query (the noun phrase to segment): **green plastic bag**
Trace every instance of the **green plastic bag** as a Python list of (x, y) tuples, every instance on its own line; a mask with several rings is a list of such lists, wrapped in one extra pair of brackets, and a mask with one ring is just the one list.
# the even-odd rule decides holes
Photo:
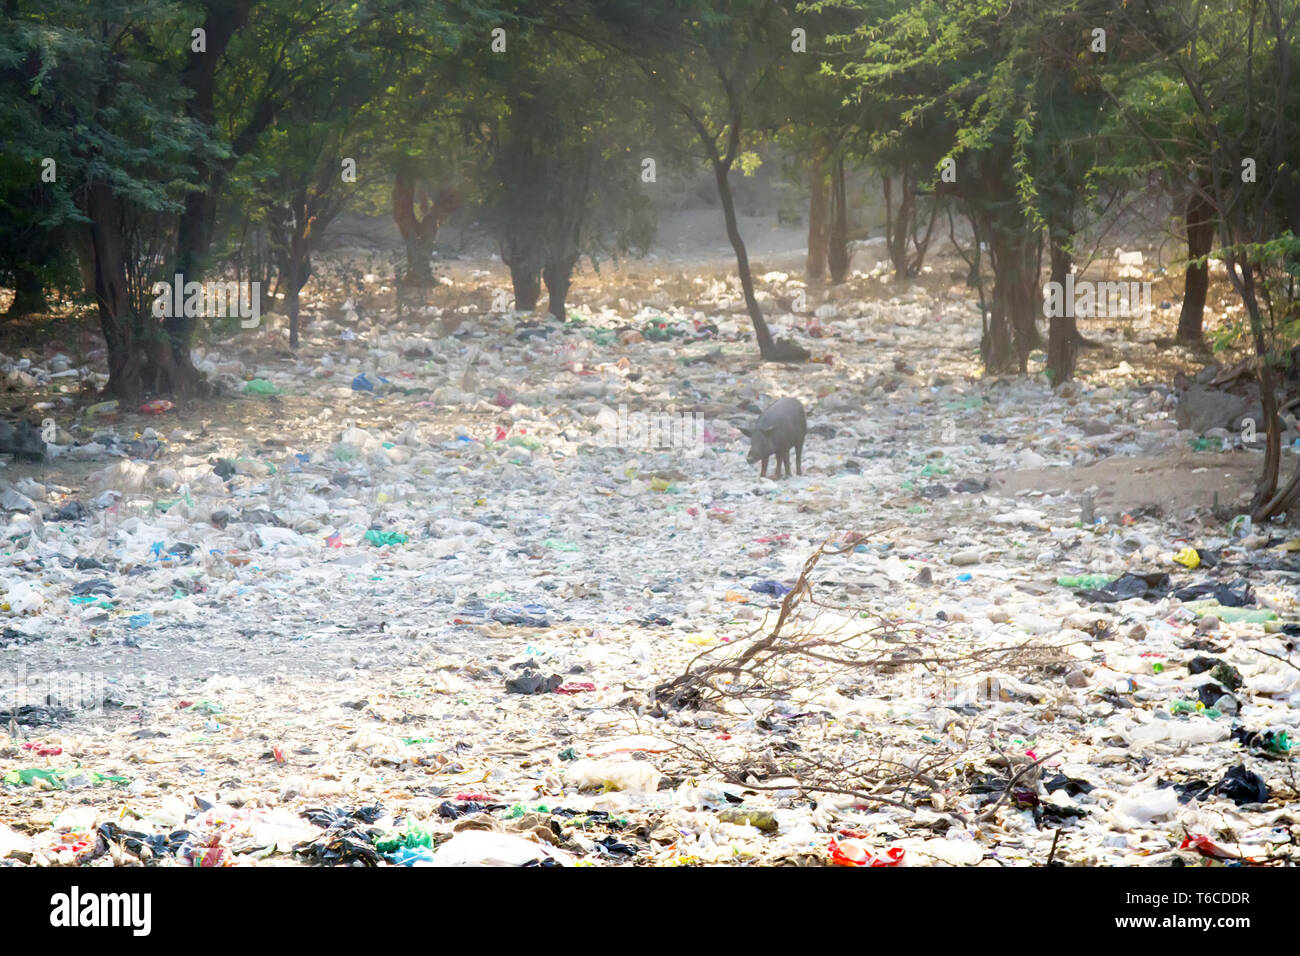
[(1059, 586), (1078, 589), (1094, 590), (1103, 588), (1115, 580), (1112, 576), (1101, 574), (1082, 574), (1080, 575), (1064, 575), (1057, 578), (1056, 582)]
[(1279, 616), (1274, 612), (1267, 609), (1261, 609), (1223, 606), (1216, 603), (1211, 603), (1207, 605), (1195, 608), (1195, 614), (1199, 618), (1210, 616), (1215, 617), (1226, 623), (1262, 623), (1277, 620)]
[(254, 395), (269, 396), (280, 394), (279, 390), (271, 383), (264, 379), (252, 379), (245, 384), (243, 392)]
[(434, 834), (415, 823), (410, 823), (403, 830), (381, 835), (376, 838), (374, 845), (379, 852), (386, 854), (391, 853), (401, 848), (432, 847)]
[[(11, 785), (31, 786), (35, 780), (41, 780), (55, 789), (64, 789), (64, 779), (83, 771), (79, 766), (68, 769), (23, 768), (10, 771), (3, 778), (4, 782)], [(92, 783), (109, 782), (120, 785), (130, 785), (130, 778), (118, 775), (90, 772), (88, 775)]]
[(364, 534), (364, 539), (377, 547), (388, 546), (399, 544), (405, 544), (409, 540), (406, 534), (398, 532), (382, 532), (371, 529)]

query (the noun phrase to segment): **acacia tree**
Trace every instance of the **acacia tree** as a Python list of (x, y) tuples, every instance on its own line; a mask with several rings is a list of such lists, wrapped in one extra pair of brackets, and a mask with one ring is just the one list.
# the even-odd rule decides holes
[[(1047, 233), (1055, 272), (1068, 271), (1071, 238), (1077, 230), (1078, 197), (1085, 191), (1098, 119), (1096, 85), (1086, 50), (1092, 29), (1103, 28), (1114, 19), (1108, 4), (1091, 0), (1040, 0), (1009, 6), (989, 0), (930, 0), (907, 4), (872, 0), (826, 0), (825, 6), (857, 10), (862, 23), (844, 39), (853, 59), (841, 72), (859, 87), (859, 95), (883, 108), (887, 118), (872, 140), (876, 153), (904, 155), (923, 137), (945, 149), (935, 187), (962, 201), (979, 242), (987, 243), (994, 284), (980, 351), (989, 372), (1026, 371), (1030, 352), (1040, 345), (1042, 238)], [(1055, 342), (1049, 343), (1050, 368), (1057, 382), (1071, 376), (1078, 336), (1071, 317), (1052, 325)]]
[[(349, 202), (382, 178), (380, 164), (371, 160), (381, 148), (394, 117), (391, 100), (403, 90), (402, 81), (445, 53), (442, 27), (431, 27), (418, 10), (397, 1), (347, 4), (318, 0), (305, 42), (289, 44), (278, 38), (280, 30), (292, 30), (301, 11), (291, 7), (263, 10), (239, 39), (278, 51), (276, 56), (260, 68), (250, 86), (256, 93), (232, 99), (248, 114), (243, 130), (258, 129), (258, 136), (238, 142), (219, 182), (233, 174), (253, 182), (243, 188), (245, 218), (258, 216), (265, 224), (289, 323), (291, 348), (299, 344), (299, 294), (311, 274), (311, 256), (330, 224)], [(258, 121), (266, 103), (271, 104), (271, 123), (260, 127)], [(265, 210), (260, 216), (247, 208), (250, 203)], [(211, 187), (204, 203), (214, 203)]]
[[(886, 248), (896, 278), (901, 280), (915, 277), (920, 274), (938, 216), (940, 202), (933, 189), (933, 164), (927, 166), (905, 159), (896, 164), (877, 162), (883, 168), (881, 172), (882, 188), (886, 214), (885, 237)], [(924, 234), (920, 233), (920, 223), (923, 216), (923, 198), (926, 192), (930, 192), (929, 215), (924, 217), (926, 222)], [(897, 177), (898, 201), (894, 201), (895, 177)]]
[(653, 231), (647, 196), (637, 188), (636, 144), (644, 139), (645, 110), (640, 91), (627, 82), (628, 74), (617, 68), (608, 49), (589, 43), (582, 31), (557, 29), (555, 24), (542, 23), (519, 27), (505, 58), (488, 59), (478, 81), (488, 89), (465, 105), (466, 126), (482, 131), (482, 146), (490, 159), (475, 180), (485, 223), (497, 238), (503, 262), (509, 267), (517, 310), (535, 309), (545, 283), (550, 313), (565, 319), (567, 296), (578, 261), (586, 254), (594, 262), (646, 249)]
[[(1297, 301), (1297, 279), (1300, 275), (1300, 96), (1294, 77), (1300, 3), (1295, 0), (1260, 0), (1244, 5), (1225, 0), (1211, 4), (1188, 2), (1138, 3), (1127, 15), (1135, 35), (1148, 42), (1156, 63), (1180, 81), (1192, 103), (1191, 139), (1170, 144), (1144, 126), (1145, 113), (1130, 109), (1128, 115), (1156, 158), (1168, 169), (1187, 154), (1206, 157), (1189, 184), (1216, 222), (1220, 247), (1215, 251), (1245, 309), (1267, 432), (1265, 463), (1252, 503), (1252, 513), (1259, 521), (1283, 513), (1300, 500), (1300, 470), (1280, 488), (1281, 430), (1276, 388), (1285, 349), (1300, 339), (1300, 306)], [(1121, 109), (1125, 102), (1112, 96)]]
[[(408, 36), (389, 51), (396, 79), (366, 108), (372, 115), (363, 136), (392, 179), (386, 195), (368, 191), (369, 206), (378, 212), (384, 199), (402, 238), (406, 262), (400, 283), (415, 287), (426, 287), (433, 281), (432, 258), (441, 227), (473, 198), (474, 172), (487, 162), (484, 133), (497, 114), (491, 71), (499, 68), (500, 60), (492, 57), (485, 43), (484, 8), (468, 9), (460, 5), (445, 10), (441, 19), (401, 21)], [(514, 24), (509, 15), (490, 11), (499, 23)]]
[[(550, 87), (547, 94), (555, 105), (549, 113), (566, 115), (566, 121), (552, 124), (565, 132), (558, 146), (541, 158), (543, 278), (548, 297), (548, 311), (559, 320), (566, 317), (566, 300), (576, 267), (582, 255), (587, 255), (597, 269), (601, 260), (646, 252), (656, 228), (645, 191), (637, 188), (637, 164), (632, 145), (644, 139), (642, 121), (646, 113), (635, 89), (628, 88), (625, 75), (613, 69), (606, 56), (589, 47), (572, 53), (572, 66), (565, 70), (565, 81)], [(621, 103), (621, 110), (609, 110), (610, 103)]]
[(71, 112), (73, 95), (86, 108), (91, 65), (83, 58), (93, 42), (72, 25), (70, 8), (56, 4), (29, 5), (11, 1), (0, 7), (0, 132), (5, 137), (0, 152), (0, 282), (15, 291), (7, 314), (14, 316), (47, 311), (47, 291), (56, 285), (77, 287), (71, 239), (81, 237), (85, 224), (75, 188), (80, 171), (78, 158), (70, 155), (71, 138), (58, 121)]
[(39, 181), (40, 164), (46, 155), (32, 144), (26, 144), (0, 158), (0, 237), (0, 284), (11, 286), (15, 294), (6, 313), (11, 317), (48, 312), (47, 291), (55, 286), (75, 287), (76, 269), (68, 242), (70, 231), (67, 225), (76, 213), (70, 209), (60, 209), (58, 194)]
[(811, 281), (823, 281), (828, 273), (832, 285), (846, 280), (850, 265), (847, 171), (850, 161), (860, 158), (854, 134), (863, 121), (863, 104), (851, 101), (849, 87), (830, 67), (828, 59), (836, 53), (827, 43), (852, 25), (852, 19), (839, 10), (817, 12), (798, 6), (792, 14), (790, 23), (802, 31), (798, 42), (802, 53), (783, 59), (775, 73), (779, 91), (768, 96), (787, 105), (781, 110), (769, 108), (766, 112), (782, 124), (775, 138), (796, 160), (796, 164), (803, 169), (809, 187), (808, 246), (806, 273)]
[(289, 346), (295, 349), (299, 343), (300, 292), (310, 277), (312, 252), (332, 222), (346, 205), (351, 184), (342, 179), (343, 159), (355, 162), (365, 160), (348, 141), (347, 130), (330, 123), (301, 121), (277, 131), (259, 150), (261, 161), (269, 164), (274, 171), (262, 184), (254, 197), (265, 203), (272, 250), (278, 262), (277, 291), (284, 294), (284, 309), (289, 321)]
[(47, 190), (50, 228), (86, 228), (93, 265), (92, 289), (108, 349), (109, 379), (105, 392), (128, 400), (170, 386), (178, 369), (165, 327), (144, 307), (147, 292), (167, 255), (158, 251), (170, 245), (187, 184), (195, 177), (192, 158), (218, 148), (200, 125), (184, 114), (182, 91), (169, 81), (180, 38), (190, 17), (180, 5), (145, 0), (115, 4), (98, 19), (88, 18), (81, 4), (49, 3), (32, 10), (11, 2), (7, 8), (10, 49), (17, 55), (24, 84), (9, 102), (13, 141), (53, 161), (56, 172), (52, 183), (40, 179), (41, 166), (32, 162), (31, 183)]
[(429, 285), (434, 281), (431, 260), (440, 227), (460, 207), (460, 198), (455, 188), (449, 184), (429, 185), (420, 178), (418, 157), (407, 154), (396, 158), (391, 199), (393, 217), (404, 243), (407, 266), (407, 270), (402, 279), (404, 283), (417, 286)]
[[(183, 96), (185, 116), (207, 133), (209, 147), (195, 155), (196, 165), (174, 226), (174, 255), (164, 272), (200, 282), (214, 268), (213, 237), (231, 176), (240, 161), (265, 142), (281, 119), (296, 116), (318, 100), (323, 76), (357, 79), (367, 55), (377, 57), (399, 35), (401, 0), (367, 0), (351, 3), (334, 0), (310, 0), (306, 4), (284, 0), (199, 0), (200, 20), (187, 13), (181, 17), (181, 57), (168, 54), (165, 59)], [(170, 348), (163, 377), (154, 376), (153, 389), (186, 394), (205, 391), (206, 385), (190, 360), (197, 318), (178, 314), (164, 321)], [(195, 40), (190, 27), (202, 29), (202, 42)]]
[(671, 0), (647, 3), (619, 0), (593, 5), (605, 41), (638, 69), (656, 105), (661, 128), (675, 143), (693, 139), (701, 157), (713, 173), (745, 301), (762, 359), (772, 361), (803, 361), (808, 351), (789, 340), (774, 341), (756, 297), (747, 249), (739, 227), (729, 176), (736, 167), (752, 167), (758, 157), (745, 149), (746, 142), (780, 129), (792, 104), (781, 99), (777, 78), (782, 67), (799, 55), (792, 50), (793, 22), (787, 5), (769, 0), (727, 0), (711, 3)]
[[(1007, 46), (1006, 24), (993, 17), (990, 3), (967, 0), (946, 4), (928, 0), (915, 5), (869, 0), (828, 0), (827, 5), (855, 11), (862, 22), (843, 38), (852, 59), (841, 69), (844, 77), (857, 86), (861, 98), (873, 100), (886, 122), (866, 132), (875, 152), (896, 154), (923, 135), (947, 150), (941, 161), (949, 174), (936, 182), (937, 189), (962, 201), (978, 240), (987, 243), (994, 274), (991, 302), (980, 344), (986, 370), (1000, 372), (1026, 368), (1029, 352), (1040, 343), (1035, 321), (1038, 305), (1039, 227), (1026, 212), (1017, 193), (1016, 165), (1023, 162), (1029, 133), (1026, 100), (1014, 89), (1015, 75), (1010, 69), (994, 70)], [(990, 80), (996, 79), (998, 96), (990, 95)]]
[[(232, 169), (277, 123), (318, 94), (322, 76), (354, 77), (370, 55), (380, 59), (387, 40), (404, 36), (399, 26), (410, 5), (400, 0), (311, 0), (306, 4), (284, 0), (202, 0), (197, 4), (155, 0), (123, 0), (95, 7), (89, 18), (85, 6), (64, 1), (29, 5), (10, 0), (3, 9), (10, 29), (0, 53), (15, 85), (16, 139), (60, 160), (55, 195), (67, 195), (78, 219), (88, 220), (94, 291), (109, 350), (109, 393), (128, 399), (150, 391), (199, 394), (206, 386), (189, 357), (196, 319), (179, 315), (161, 321), (139, 313), (140, 296), (130, 286), (179, 273), (200, 281), (210, 267), (213, 226)], [(66, 209), (46, 221), (52, 228), (74, 220)]]
[(1213, 248), (1217, 227), (1214, 207), (1208, 202), (1211, 146), (1196, 130), (1196, 107), (1184, 83), (1145, 34), (1146, 26), (1132, 16), (1118, 17), (1116, 35), (1119, 49), (1106, 56), (1114, 64), (1102, 76), (1102, 90), (1107, 99), (1104, 126), (1104, 138), (1109, 158), (1100, 166), (1107, 174), (1129, 182), (1162, 183), (1174, 206), (1183, 212), (1179, 222), (1188, 252), (1184, 264), (1183, 293), (1176, 336), (1179, 342), (1190, 345), (1203, 343), (1203, 319), (1209, 285), (1207, 258)]
[[(1097, 201), (1099, 180), (1106, 178), (1101, 169), (1115, 145), (1108, 133), (1102, 51), (1095, 48), (1101, 31), (1115, 31), (1117, 22), (1106, 3), (1081, 3), (1047, 15), (1057, 29), (1028, 32), (1033, 41), (1030, 58), (1036, 107), (1033, 135), (1028, 145), (1022, 193), (1042, 225), (1048, 246), (1049, 280), (1063, 287), (1074, 266), (1076, 239), (1089, 220), (1097, 218), (1102, 210)], [(1046, 372), (1055, 385), (1074, 378), (1078, 349), (1083, 342), (1072, 307), (1049, 316)]]

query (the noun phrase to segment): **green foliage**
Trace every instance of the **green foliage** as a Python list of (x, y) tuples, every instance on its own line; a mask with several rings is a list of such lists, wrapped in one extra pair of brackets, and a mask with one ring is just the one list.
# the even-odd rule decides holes
[[(159, 53), (161, 46), (177, 36), (187, 18), (182, 5), (150, 1), (111, 3), (101, 24), (88, 20), (84, 3), (8, 4), (0, 15), (0, 124), (6, 135), (0, 159), (0, 281), (11, 282), (20, 274), (35, 275), (42, 286), (73, 282), (72, 232), (86, 229), (88, 221), (81, 206), (85, 191), (92, 183), (107, 183), (119, 197), (130, 222), (178, 211), (194, 168), (194, 156), (214, 147), (201, 128), (181, 114), (179, 92), (164, 76), (175, 60)], [(47, 160), (53, 160), (54, 181), (42, 179)]]
[[(206, 243), (216, 235), (218, 258), (265, 280), (345, 207), (378, 215), (395, 211), (395, 180), (432, 196), (445, 188), (506, 247), (541, 263), (570, 264), (583, 254), (595, 261), (644, 250), (654, 232), (641, 161), (705, 163), (729, 197), (729, 174), (754, 175), (765, 143), (778, 140), (797, 156), (863, 159), (885, 172), (905, 172), (915, 191), (959, 199), (1006, 277), (1032, 285), (1039, 234), (1051, 236), (1056, 268), (1116, 195), (1157, 186), (1179, 196), (1199, 190), (1213, 202), (1220, 257), (1249, 307), (1240, 330), (1224, 327), (1219, 344), (1247, 330), (1260, 354), (1276, 355), (1300, 341), (1295, 301), (1300, 182), (1300, 85), (1293, 82), (1299, 0), (1189, 0), (1116, 4), (1107, 0), (592, 0), (442, 0), (7, 0), (0, 13), (0, 283), (39, 289), (74, 281), (73, 241), (89, 234), (88, 197), (111, 194), (99, 225), (116, 230), (135, 313), (143, 311), (144, 289), (179, 261), (209, 270)], [(208, 61), (191, 55), (191, 30), (202, 22), (225, 34)], [(128, 318), (146, 340), (161, 334), (148, 314)], [(491, 30), (506, 28), (508, 52), (491, 50)], [(1255, 160), (1259, 177), (1248, 184), (1239, 173), (1243, 159)], [(806, 31), (807, 53), (791, 50), (794, 28)], [(340, 177), (343, 158), (357, 162), (357, 182)], [(40, 179), (45, 159), (56, 161), (57, 179)], [(1096, 29), (1106, 30), (1107, 49), (1094, 49)], [(938, 176), (955, 162), (956, 183)]]
[[(646, 192), (638, 187), (641, 157), (633, 148), (645, 139), (644, 113), (637, 88), (602, 48), (561, 35), (544, 33), (531, 38), (544, 52), (516, 65), (490, 89), (495, 115), (486, 117), (479, 113), (477, 128), (490, 161), (475, 179), (485, 225), (498, 237), (505, 261), (527, 268), (550, 262), (567, 271), (581, 254), (590, 256), (593, 262), (643, 252), (653, 237), (654, 224)], [(625, 108), (611, 109), (610, 103), (620, 103)]]

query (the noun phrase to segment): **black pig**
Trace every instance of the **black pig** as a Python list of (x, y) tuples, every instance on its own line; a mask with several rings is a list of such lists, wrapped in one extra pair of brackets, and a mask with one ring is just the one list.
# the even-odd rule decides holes
[(741, 429), (752, 440), (746, 459), (749, 464), (762, 460), (760, 477), (767, 477), (768, 458), (776, 455), (776, 471), (774, 477), (779, 479), (783, 462), (786, 478), (791, 475), (789, 451), (792, 446), (795, 450), (798, 474), (802, 475), (802, 449), (806, 433), (806, 420), (803, 406), (796, 398), (783, 398), (774, 403), (761, 414), (752, 429)]

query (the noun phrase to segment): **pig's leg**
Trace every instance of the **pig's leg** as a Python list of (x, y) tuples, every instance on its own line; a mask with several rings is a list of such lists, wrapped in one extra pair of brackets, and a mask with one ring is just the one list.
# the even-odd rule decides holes
[(784, 464), (785, 477), (788, 479), (792, 474), (790, 463), (790, 451), (788, 447), (781, 452), (781, 458)]
[(761, 466), (760, 477), (763, 478), (767, 477), (767, 473), (769, 456), (764, 456), (761, 460)]
[(795, 445), (796, 455), (796, 462), (799, 476), (802, 476), (802, 444)]

